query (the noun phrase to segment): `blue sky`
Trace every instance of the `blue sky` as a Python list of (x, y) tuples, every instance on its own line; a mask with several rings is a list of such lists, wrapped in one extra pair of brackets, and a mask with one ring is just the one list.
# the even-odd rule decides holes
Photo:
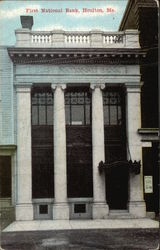
[[(122, 17), (126, 7), (128, 0), (95, 0), (97, 1), (89, 0), (67, 0), (47, 1), (43, 1), (39, 0), (35, 1), (27, 0), (29, 1), (8, 1), (2, 0), (0, 3), (0, 45), (15, 45), (15, 37), (14, 30), (21, 27), (20, 19), (20, 15), (32, 15), (34, 19), (34, 25), (32, 30), (41, 30), (50, 31), (55, 29), (72, 30), (85, 30), (100, 29), (106, 31), (117, 31)], [(62, 13), (42, 13), (40, 8), (51, 9), (58, 9), (62, 8)], [(100, 8), (104, 11), (101, 13), (84, 13), (82, 8), (96, 9)], [(75, 14), (76, 13), (66, 13), (66, 8), (73, 9), (77, 8), (79, 12)], [(31, 9), (35, 9), (39, 12), (26, 12), (26, 8)], [(111, 8), (113, 12), (110, 12)]]

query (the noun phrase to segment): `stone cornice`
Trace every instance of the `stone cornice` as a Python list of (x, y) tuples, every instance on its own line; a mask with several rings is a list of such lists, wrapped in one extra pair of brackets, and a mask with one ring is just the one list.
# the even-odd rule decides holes
[(137, 92), (137, 93), (141, 92), (141, 87), (143, 86), (143, 82), (142, 81), (140, 82), (124, 83), (125, 88), (126, 86), (126, 91), (129, 92)]
[(19, 93), (30, 93), (31, 91), (32, 83), (18, 83), (13, 85), (16, 87), (16, 92)]
[(146, 57), (146, 52), (139, 49), (125, 49), (127, 48), (121, 49), (78, 49), (74, 48), (70, 49), (60, 48), (55, 49), (33, 48), (16, 48), (8, 48), (8, 52), (11, 59), (15, 64), (139, 64), (142, 59)]

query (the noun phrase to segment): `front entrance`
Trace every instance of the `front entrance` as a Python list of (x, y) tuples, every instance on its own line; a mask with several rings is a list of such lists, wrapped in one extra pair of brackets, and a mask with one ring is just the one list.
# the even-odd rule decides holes
[[(103, 94), (104, 116), (105, 145), (105, 163), (113, 163), (118, 161), (122, 161), (126, 160), (126, 144), (125, 121), (125, 111), (124, 94), (122, 88), (106, 88)], [(114, 163), (113, 165), (106, 174), (106, 199), (110, 209), (127, 209), (128, 193), (128, 171), (127, 167), (120, 164), (114, 166)]]
[(106, 175), (106, 188), (107, 192), (106, 196), (108, 204), (109, 204), (109, 208), (114, 210), (115, 209), (124, 210), (122, 209), (127, 209), (128, 193), (128, 171), (127, 167), (122, 165), (111, 169), (108, 174), (107, 172)]

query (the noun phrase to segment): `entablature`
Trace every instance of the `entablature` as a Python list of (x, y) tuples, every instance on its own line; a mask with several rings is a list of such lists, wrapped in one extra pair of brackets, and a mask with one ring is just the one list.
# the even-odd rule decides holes
[(10, 47), (8, 50), (9, 55), (14, 64), (110, 64), (122, 64), (126, 65), (139, 64), (143, 61), (146, 56), (146, 51), (138, 49), (125, 49), (127, 48), (119, 49), (108, 49), (98, 48), (96, 49), (68, 48), (23, 48)]

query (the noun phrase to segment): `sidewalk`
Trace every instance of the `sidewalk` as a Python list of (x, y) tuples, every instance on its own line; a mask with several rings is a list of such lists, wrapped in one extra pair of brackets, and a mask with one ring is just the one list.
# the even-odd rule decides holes
[(25, 231), (40, 231), (59, 230), (64, 230), (85, 229), (128, 229), (126, 228), (135, 229), (140, 229), (155, 228), (155, 229), (159, 228), (159, 222), (148, 218), (144, 218), (142, 219), (118, 219), (96, 220), (45, 220), (23, 221), (16, 221), (12, 223), (2, 231), (5, 232), (18, 232)]

